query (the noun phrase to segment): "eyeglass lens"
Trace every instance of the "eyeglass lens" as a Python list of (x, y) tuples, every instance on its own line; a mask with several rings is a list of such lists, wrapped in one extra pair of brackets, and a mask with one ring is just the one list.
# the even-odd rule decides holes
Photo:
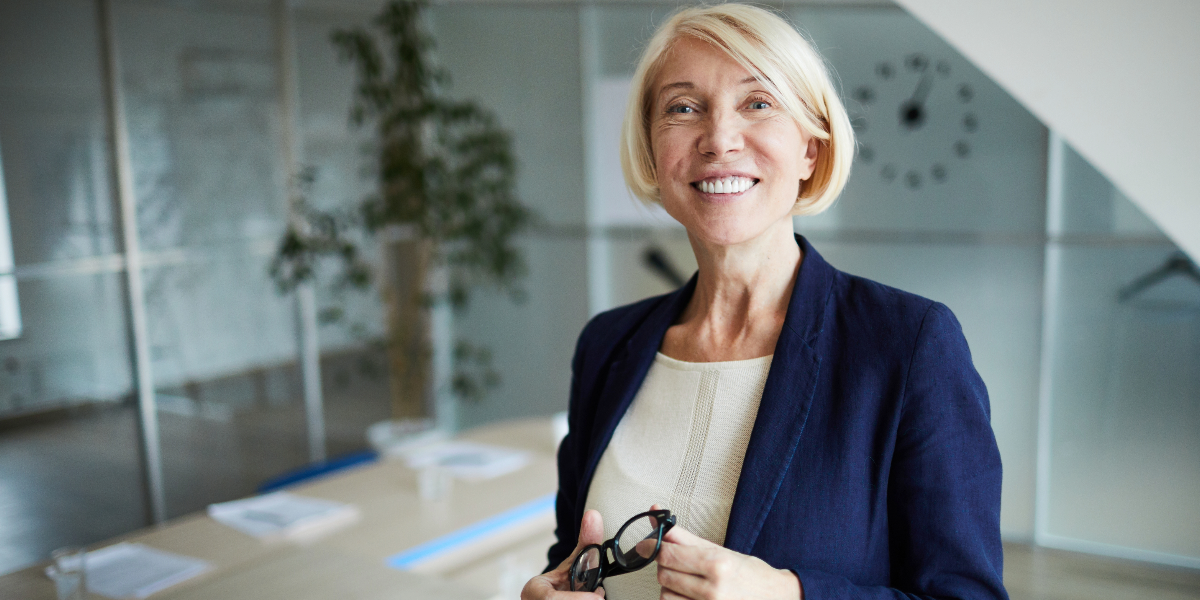
[(658, 537), (658, 521), (647, 514), (629, 523), (618, 534), (616, 541), (616, 557), (624, 568), (638, 568), (647, 564), (654, 555), (659, 542)]
[(600, 571), (600, 548), (594, 546), (587, 549), (576, 559), (573, 571), (572, 590), (577, 591), (594, 591), (598, 583)]

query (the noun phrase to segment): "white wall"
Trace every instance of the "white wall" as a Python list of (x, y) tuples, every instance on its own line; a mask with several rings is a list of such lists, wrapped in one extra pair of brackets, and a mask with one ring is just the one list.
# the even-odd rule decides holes
[(1010, 0), (1005, 2), (950, 0), (896, 0), (937, 32), (1065, 139), (1136, 204), (1192, 258), (1200, 257), (1200, 193), (1191, 176), (1200, 162), (1200, 112), (1195, 107), (1200, 91), (1200, 3), (1192, 0)]

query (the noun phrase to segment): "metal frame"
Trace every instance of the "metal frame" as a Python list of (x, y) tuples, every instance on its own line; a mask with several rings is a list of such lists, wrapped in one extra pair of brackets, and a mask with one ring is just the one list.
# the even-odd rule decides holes
[[(285, 187), (288, 219), (293, 226), (302, 226), (292, 201), (299, 193), (297, 177), (300, 170), (302, 149), (296, 125), (299, 111), (297, 64), (293, 31), (292, 8), (288, 0), (275, 0), (274, 9), (279, 77), (279, 97), (281, 106), (282, 160), (287, 182)], [(320, 353), (316, 297), (313, 284), (306, 282), (296, 288), (296, 305), (298, 329), (298, 344), (310, 461), (325, 461), (327, 454), (320, 367)]]
[(125, 114), (114, 19), (110, 0), (96, 0), (107, 126), (120, 220), (119, 235), (124, 260), (126, 307), (131, 359), (138, 406), (139, 451), (142, 462), (143, 491), (148, 521), (161, 524), (167, 519), (161, 449), (142, 275), (142, 260), (137, 218), (137, 206), (130, 153), (130, 143)]
[(1063, 230), (1065, 141), (1055, 132), (1050, 131), (1048, 153), (1046, 204), (1046, 226), (1047, 240), (1044, 247), (1043, 289), (1037, 431), (1034, 524), (1034, 542), (1042, 546), (1047, 533), (1050, 505), (1051, 429), (1053, 382), (1053, 360), (1058, 320), (1057, 308), (1060, 291), (1061, 247), (1060, 236)]

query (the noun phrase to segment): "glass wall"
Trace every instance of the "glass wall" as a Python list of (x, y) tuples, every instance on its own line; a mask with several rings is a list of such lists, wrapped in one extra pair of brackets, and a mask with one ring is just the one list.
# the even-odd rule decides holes
[[(292, 13), (298, 95), (297, 135), (300, 168), (309, 170), (314, 177), (305, 192), (305, 200), (315, 206), (328, 209), (353, 205), (372, 193), (370, 129), (355, 127), (350, 120), (355, 73), (352, 66), (340, 60), (330, 38), (334, 30), (365, 25), (374, 16), (364, 8), (334, 10), (299, 7)], [(362, 447), (366, 427), (392, 417), (392, 399), (389, 383), (386, 353), (381, 342), (384, 336), (384, 312), (378, 293), (337, 293), (326, 285), (317, 288), (317, 302), (320, 312), (336, 307), (346, 316), (335, 322), (323, 322), (319, 330), (327, 447), (330, 457)], [(371, 253), (375, 246), (368, 241), (364, 249)]]
[(1063, 162), (1064, 183), (1061, 228), (1055, 240), (1059, 274), (1051, 300), (1051, 394), (1048, 508), (1045, 534), (1050, 541), (1078, 549), (1126, 553), (1123, 549), (1141, 550), (1143, 558), (1190, 565), (1200, 564), (1200, 453), (1200, 282), (1194, 266), (1126, 197), (1069, 147)]
[(519, 162), (518, 193), (524, 203), (538, 213), (540, 223), (520, 240), (530, 270), (524, 282), (526, 301), (514, 304), (504, 293), (479, 293), (466, 313), (455, 318), (455, 334), (491, 347), (503, 384), (482, 401), (460, 404), (458, 422), (464, 427), (510, 417), (548, 414), (566, 409), (570, 378), (570, 361), (577, 336), (587, 319), (587, 271), (584, 190), (583, 133), (579, 47), (579, 9), (575, 6), (451, 4), (436, 7), (432, 14), (440, 62), (451, 72), (451, 90), (456, 96), (474, 99), (495, 112), (503, 126), (512, 132)]
[(144, 524), (123, 284), (117, 250), (94, 3), (87, 1), (42, 2), (17, 0), (0, 4), (0, 143), (17, 282), (23, 325), (21, 336), (0, 342), (0, 573), (43, 559), (53, 547), (103, 539)]
[[(302, 113), (298, 123), (286, 123), (282, 107), (281, 59), (301, 64), (300, 77), (329, 87), (321, 70), (307, 66), (309, 57), (333, 53), (327, 39), (312, 39), (309, 23), (293, 28), (293, 44), (280, 54), (280, 14), (270, 5), (166, 5), (144, 2), (119, 4), (117, 28), (135, 171), (140, 232), (146, 253), (146, 305), (162, 434), (169, 514), (185, 514), (211, 503), (252, 493), (263, 481), (309, 462), (310, 453), (298, 343), (301, 325), (294, 297), (280, 294), (267, 272), (287, 219), (287, 187), (291, 174), (282, 151), (291, 127), (301, 146), (309, 142), (306, 117), (322, 113), (318, 99), (316, 110)], [(335, 455), (364, 448), (366, 425), (389, 417), (385, 366), (364, 337), (329, 328), (323, 337), (325, 453)], [(349, 160), (338, 164), (317, 153), (320, 177), (313, 202), (346, 202), (364, 185), (340, 186), (338, 197), (322, 198), (333, 185), (358, 179), (357, 147), (342, 135)], [(348, 105), (343, 103), (336, 132), (347, 131)], [(301, 87), (299, 101), (302, 112), (307, 96)], [(333, 25), (317, 19), (318, 27), (327, 30)], [(378, 302), (368, 296), (367, 311)]]
[(116, 5), (116, 35), (131, 143), (140, 236), (145, 256), (145, 302), (162, 439), (168, 514), (174, 516), (197, 510), (214, 501), (247, 494), (268, 477), (307, 462), (302, 396), (296, 366), (296, 317), (290, 302), (276, 294), (266, 272), (270, 254), (287, 218), (281, 159), (278, 63), (271, 12), (248, 7), (222, 9), (128, 1)]

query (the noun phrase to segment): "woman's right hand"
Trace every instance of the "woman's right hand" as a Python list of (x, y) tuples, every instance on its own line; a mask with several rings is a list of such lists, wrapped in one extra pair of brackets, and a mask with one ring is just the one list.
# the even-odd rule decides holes
[(604, 532), (601, 514), (595, 510), (589, 510), (584, 513), (581, 523), (579, 539), (575, 550), (556, 568), (533, 578), (525, 585), (521, 593), (521, 600), (594, 600), (605, 597), (603, 588), (599, 588), (594, 592), (571, 592), (568, 579), (571, 565), (579, 551), (587, 545), (603, 543)]

